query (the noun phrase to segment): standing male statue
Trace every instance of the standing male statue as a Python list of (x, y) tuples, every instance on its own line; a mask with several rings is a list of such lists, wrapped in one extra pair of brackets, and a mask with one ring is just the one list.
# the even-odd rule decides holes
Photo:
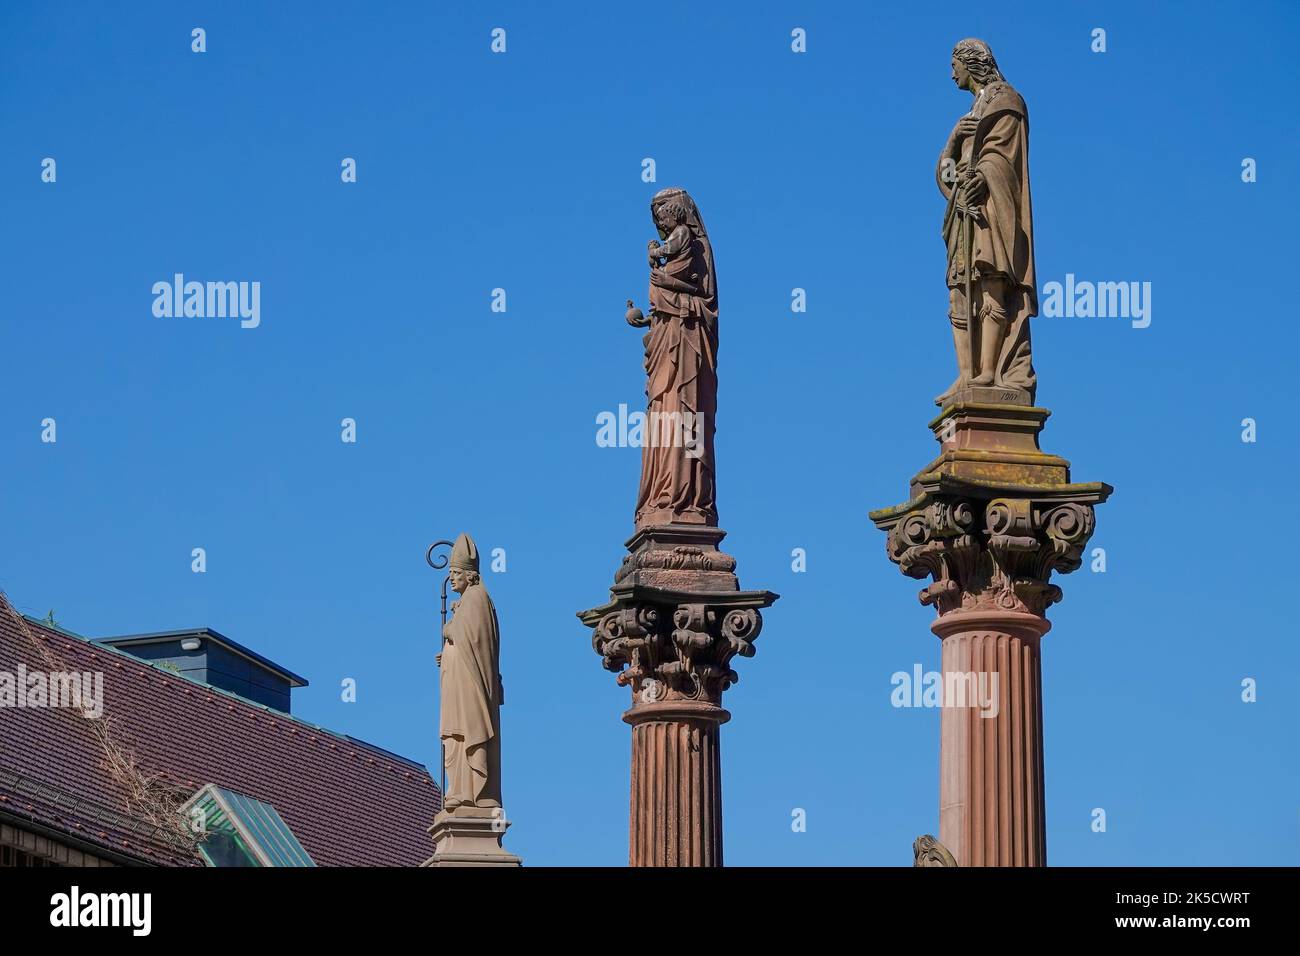
[(982, 386), (1023, 390), (1032, 404), (1036, 383), (1031, 357), (1029, 318), (1037, 314), (1032, 221), (1028, 164), (1028, 117), (1024, 100), (1003, 77), (987, 44), (977, 39), (963, 39), (952, 53), (952, 76), (957, 86), (974, 94), (973, 108), (956, 123), (940, 156), (936, 179), (948, 204), (942, 227), (947, 247), (947, 282), (959, 373), (952, 386), (935, 401), (941, 406), (963, 387)]
[(649, 317), (632, 308), (626, 317), (631, 325), (651, 328), (644, 339), (647, 380), (647, 419), (642, 457), (642, 472), (635, 518), (636, 526), (684, 523), (716, 526), (714, 435), (717, 398), (718, 301), (712, 247), (695, 202), (684, 189), (670, 188), (659, 191), (651, 200), (651, 213), (661, 240), (650, 240), (647, 253), (650, 270)]
[(440, 726), (447, 782), (443, 809), (453, 811), (459, 807), (497, 808), (501, 806), (500, 712), (504, 694), (499, 672), (499, 629), (495, 608), (479, 576), (479, 552), (473, 540), (463, 532), (456, 540), (450, 555), (449, 570), (451, 588), (462, 597), (452, 605), (453, 617), (443, 628), (444, 646), (436, 661), (441, 669), (441, 703)]

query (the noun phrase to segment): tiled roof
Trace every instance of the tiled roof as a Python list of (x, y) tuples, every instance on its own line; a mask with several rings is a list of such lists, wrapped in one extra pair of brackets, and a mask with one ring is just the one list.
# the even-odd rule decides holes
[[(27, 619), (27, 632), (55, 653), (69, 671), (103, 673), (103, 717), (108, 719), (113, 739), (134, 755), (143, 774), (188, 795), (211, 782), (273, 805), (318, 865), (418, 865), (433, 852), (427, 830), (439, 805), (439, 790), (424, 766), (189, 679), (126, 654)], [(196, 865), (198, 858), (130, 819), (124, 790), (105, 772), (103, 749), (85, 718), (70, 710), (0, 707), (0, 813), (19, 817), (135, 859), (169, 865)], [(21, 661), (30, 672), (50, 669), (6, 608), (0, 607), (0, 671), (15, 673)]]

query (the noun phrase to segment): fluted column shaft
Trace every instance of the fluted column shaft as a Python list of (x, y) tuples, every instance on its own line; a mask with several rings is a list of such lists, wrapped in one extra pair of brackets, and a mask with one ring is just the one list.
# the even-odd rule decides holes
[(942, 640), (942, 669), (946, 687), (962, 684), (974, 690), (975, 700), (945, 701), (941, 717), (940, 840), (952, 853), (959, 866), (1046, 866), (1040, 640), (1051, 624), (1039, 615), (1014, 611), (955, 610), (941, 616), (931, 627)]
[(704, 702), (675, 701), (640, 704), (624, 714), (624, 720), (633, 726), (632, 740), (629, 866), (721, 866), (723, 862), (720, 727), (731, 715), (724, 709)]

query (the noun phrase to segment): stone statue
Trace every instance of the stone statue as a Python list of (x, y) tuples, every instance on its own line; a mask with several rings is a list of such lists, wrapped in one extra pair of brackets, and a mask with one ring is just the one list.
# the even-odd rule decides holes
[(647, 247), (650, 276), (648, 318), (629, 305), (628, 323), (650, 329), (644, 338), (647, 379), (647, 413), (642, 456), (642, 472), (635, 518), (636, 527), (677, 523), (716, 526), (714, 435), (717, 395), (718, 301), (712, 248), (695, 202), (684, 189), (672, 188), (659, 191), (651, 201), (651, 213), (661, 240), (652, 240)]
[(724, 692), (738, 680), (733, 661), (754, 655), (754, 643), (762, 628), (761, 611), (778, 599), (771, 591), (741, 590), (735, 559), (717, 548), (726, 533), (719, 525), (715, 494), (714, 422), (717, 404), (718, 299), (712, 247), (695, 202), (685, 190), (674, 188), (657, 192), (650, 208), (660, 239), (647, 245), (650, 280), (648, 317), (628, 301), (627, 322), (650, 329), (644, 337), (648, 421), (634, 531), (605, 603), (578, 613), (592, 632), (592, 647), (632, 699), (622, 719), (632, 727), (629, 863), (634, 866), (721, 866), (723, 862), (720, 727), (732, 716), (722, 705)]
[(958, 706), (941, 708), (938, 834), (918, 837), (913, 848), (916, 867), (1043, 866), (1047, 864), (1042, 665), (1043, 638), (1052, 627), (1046, 610), (1063, 596), (1054, 578), (1080, 568), (1096, 525), (1095, 510), (1114, 490), (1103, 482), (1073, 482), (1069, 460), (1042, 450), (1039, 435), (1051, 411), (1035, 404), (1029, 321), (1037, 310), (1028, 162), (1028, 122), (1024, 101), (1005, 81), (986, 43), (966, 38), (952, 50), (952, 78), (975, 96), (972, 110), (958, 121), (939, 160), (938, 185), (946, 199), (947, 286), (960, 374), (928, 425), (939, 445), (938, 454), (911, 476), (905, 502), (870, 512), (870, 518), (886, 535), (887, 554), (905, 575), (925, 583), (917, 597), (937, 612), (929, 630), (940, 639), (944, 674), (980, 673), (1001, 688), (997, 712)]
[(499, 668), (499, 629), (495, 608), (479, 576), (479, 553), (473, 540), (464, 532), (456, 539), (451, 553), (449, 574), (452, 589), (462, 597), (452, 605), (453, 617), (443, 628), (444, 646), (436, 661), (441, 669), (441, 703), (440, 726), (447, 782), (443, 809), (453, 811), (460, 807), (497, 808), (501, 807), (500, 708), (504, 700)]
[(1029, 318), (1037, 313), (1032, 220), (1028, 163), (1028, 113), (1023, 99), (1002, 76), (989, 46), (979, 39), (963, 39), (952, 53), (952, 76), (957, 86), (974, 94), (973, 108), (956, 123), (941, 154), (937, 173), (938, 187), (948, 202), (942, 226), (947, 249), (947, 282), (959, 373), (952, 386), (935, 400), (941, 407), (961, 389), (976, 385), (1024, 392), (1021, 403), (1033, 404), (1036, 381), (1031, 358)]

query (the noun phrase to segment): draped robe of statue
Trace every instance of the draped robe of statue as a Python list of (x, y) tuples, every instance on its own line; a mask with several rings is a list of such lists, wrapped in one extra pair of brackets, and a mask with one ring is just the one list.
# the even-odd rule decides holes
[[(962, 142), (955, 178), (959, 184), (972, 166), (981, 173), (989, 189), (973, 234), (975, 297), (979, 304), (979, 279), (1002, 276), (1008, 283), (1006, 314), (1007, 329), (994, 369), (995, 385), (1021, 388), (1034, 395), (1036, 380), (1031, 357), (1029, 319), (1038, 313), (1028, 161), (1028, 115), (1023, 99), (1005, 80), (996, 80), (982, 89), (970, 114), (978, 120), (976, 132)], [(965, 301), (964, 218), (956, 209), (957, 190), (944, 180), (944, 157), (940, 157), (939, 188), (949, 200), (943, 226), (947, 252), (947, 284), (950, 291), (950, 316), (955, 326), (971, 328), (971, 334), (978, 334), (979, 323), (967, 327), (969, 308)]]
[(446, 642), (442, 650), (440, 735), (445, 749), (444, 758), (448, 784), (443, 803), (493, 807), (501, 805), (500, 714), (502, 691), (499, 675), (499, 627), (493, 603), (481, 582), (467, 587), (444, 631)]
[(647, 416), (636, 518), (637, 527), (675, 522), (716, 525), (714, 437), (717, 394), (718, 300), (711, 244), (694, 203), (683, 191), (670, 196), (658, 195), (653, 205), (675, 200), (688, 206), (687, 220), (674, 227), (656, 253), (667, 261), (651, 270), (649, 296), (651, 326), (644, 339), (647, 380)]

